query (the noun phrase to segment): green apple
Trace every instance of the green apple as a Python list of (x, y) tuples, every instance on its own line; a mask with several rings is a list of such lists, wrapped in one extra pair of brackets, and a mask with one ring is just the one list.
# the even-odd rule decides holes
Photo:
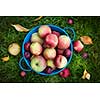
[(45, 59), (41, 56), (37, 56), (33, 57), (33, 59), (31, 61), (31, 66), (34, 71), (38, 72), (42, 72), (46, 67), (46, 63)]

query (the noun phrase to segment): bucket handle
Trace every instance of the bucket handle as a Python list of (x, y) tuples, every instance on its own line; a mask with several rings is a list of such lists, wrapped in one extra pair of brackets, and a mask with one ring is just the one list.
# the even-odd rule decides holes
[(73, 35), (74, 35), (72, 41), (73, 42), (76, 36), (76, 34), (73, 28), (69, 27), (65, 27), (64, 30), (71, 30)]
[(26, 71), (31, 71), (31, 69), (25, 69), (22, 64), (23, 60), (24, 62), (24, 57), (22, 57), (19, 62), (19, 66), (21, 70)]

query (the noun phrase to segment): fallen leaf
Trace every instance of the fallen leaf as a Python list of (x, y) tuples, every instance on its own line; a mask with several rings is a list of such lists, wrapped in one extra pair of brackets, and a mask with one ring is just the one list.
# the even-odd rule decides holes
[(93, 44), (92, 39), (88, 36), (83, 36), (79, 38), (81, 39), (81, 41), (85, 44), (87, 45), (92, 44)]
[(7, 62), (9, 60), (9, 56), (1, 58), (3, 60), (1, 61)]
[(36, 21), (40, 20), (40, 19), (44, 16), (40, 16), (33, 21)]
[(90, 80), (90, 75), (86, 70), (86, 68), (83, 73), (82, 79), (86, 79)]
[(90, 74), (88, 72), (86, 75), (86, 79), (90, 80)]
[(30, 30), (24, 27), (19, 24), (14, 24), (16, 25), (11, 24), (11, 26), (13, 26), (17, 31), (22, 32), (28, 32)]

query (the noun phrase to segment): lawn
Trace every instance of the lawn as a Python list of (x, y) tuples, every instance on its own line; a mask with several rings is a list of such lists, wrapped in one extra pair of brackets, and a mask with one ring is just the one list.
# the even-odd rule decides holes
[[(50, 16), (46, 16), (37, 21), (34, 22), (34, 19), (38, 17), (34, 16), (9, 16), (11, 17), (4, 16), (6, 17), (1, 16), (0, 19), (0, 82), (14, 82), (18, 83), (22, 82), (26, 83), (30, 82), (35, 83), (77, 83), (75, 82), (82, 83), (95, 83), (100, 82), (100, 52), (99, 54), (100, 48), (100, 17), (85, 17), (87, 16), (82, 17), (74, 16), (75, 17), (61, 16), (54, 16), (56, 17)], [(59, 27), (63, 28), (67, 26), (73, 27), (76, 33), (76, 37), (75, 40), (76, 40), (80, 39), (80, 35), (81, 36), (87, 35), (91, 37), (93, 41), (93, 44), (89, 45), (84, 45), (84, 49), (82, 52), (78, 53), (74, 52), (71, 63), (68, 66), (69, 69), (70, 67), (71, 75), (71, 76), (67, 78), (62, 78), (58, 75), (50, 76), (43, 76), (39, 75), (34, 72), (27, 72), (26, 77), (22, 78), (20, 75), (21, 70), (20, 69), (18, 64), (21, 57), (22, 57), (21, 53), (15, 57), (9, 54), (8, 51), (8, 47), (11, 43), (16, 42), (21, 46), (25, 36), (26, 36), (27, 33), (23, 32), (19, 32), (14, 29), (15, 28), (10, 25), (13, 24), (20, 24), (25, 27), (29, 29), (30, 29), (38, 25), (47, 24), (51, 24), (59, 26)], [(84, 79), (84, 80), (81, 78), (83, 74), (84, 69), (85, 69), (89, 72), (91, 76), (90, 80)], [(1, 59), (2, 57), (10, 55), (9, 56), (10, 58), (8, 62), (3, 62)], [(87, 59), (83, 59), (82, 57), (82, 53), (85, 52), (87, 52), (89, 56)], [(73, 18), (74, 22), (74, 24), (70, 25), (67, 22), (68, 18)]]

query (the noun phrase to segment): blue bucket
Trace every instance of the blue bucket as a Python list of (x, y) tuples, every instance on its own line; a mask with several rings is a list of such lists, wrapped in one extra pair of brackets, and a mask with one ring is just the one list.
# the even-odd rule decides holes
[[(54, 70), (51, 74), (48, 74), (44, 72), (38, 72), (40, 73), (36, 72), (38, 74), (47, 76), (48, 75), (53, 75), (57, 74), (63, 70), (64, 70), (64, 68), (65, 68), (68, 67), (68, 66), (71, 61), (73, 53), (73, 46), (72, 42), (73, 42), (75, 37), (75, 33), (74, 29), (70, 27), (66, 27), (63, 29), (57, 26), (53, 25), (47, 25), (52, 29), (50, 30), (57, 31), (60, 33), (69, 37), (71, 41), (70, 48), (70, 49), (72, 53), (70, 57), (68, 58), (68, 62), (67, 63), (63, 69), (62, 67), (62, 69), (58, 69)], [(31, 66), (30, 64), (30, 60), (26, 59), (24, 56), (25, 48), (24, 50), (24, 44), (30, 41), (31, 35), (36, 32), (38, 32), (38, 30), (40, 26), (37, 26), (33, 28), (26, 36), (23, 42), (22, 47), (22, 55), (23, 57), (20, 59), (19, 64), (21, 70), (26, 71), (34, 71)], [(72, 40), (66, 31), (69, 30), (71, 31), (73, 35), (73, 39)], [(27, 65), (27, 70), (22, 64), (22, 62), (25, 62)]]

